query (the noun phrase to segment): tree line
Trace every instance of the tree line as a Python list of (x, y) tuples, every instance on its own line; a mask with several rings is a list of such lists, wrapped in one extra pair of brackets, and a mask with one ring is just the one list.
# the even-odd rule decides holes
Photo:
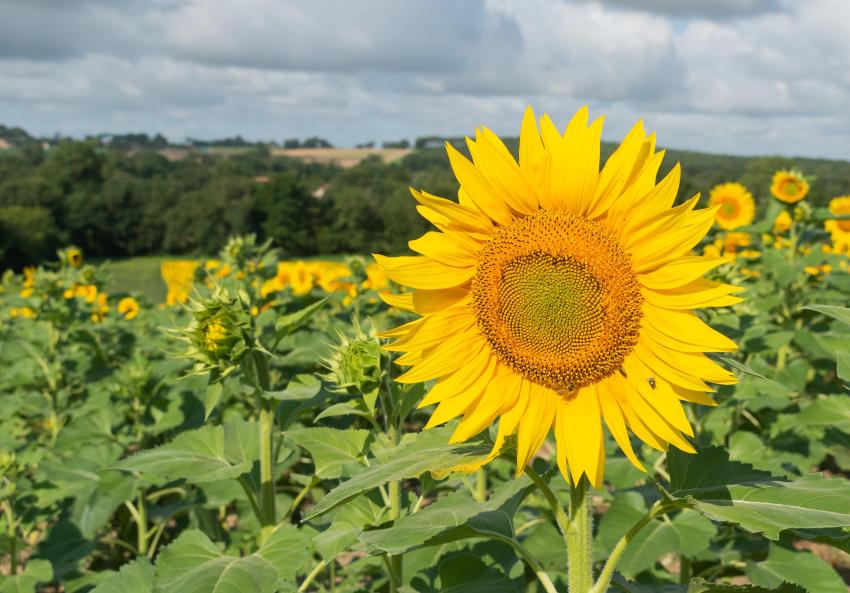
[[(75, 141), (65, 140), (45, 150), (41, 144), (29, 143), (13, 150), (0, 151), (0, 268), (21, 266), (52, 257), (56, 247), (71, 243), (83, 248), (89, 257), (118, 258), (143, 255), (174, 254), (199, 255), (215, 253), (230, 234), (253, 232), (270, 239), (290, 257), (340, 253), (405, 252), (407, 238), (428, 230), (428, 223), (419, 216), (407, 188), (413, 186), (452, 199), (458, 190), (442, 148), (418, 148), (396, 162), (386, 163), (373, 156), (348, 169), (271, 156), (267, 146), (250, 146), (229, 158), (194, 152), (179, 160), (170, 160), (155, 150), (122, 150), (105, 147), (97, 140)], [(712, 186), (725, 181), (742, 181), (762, 204), (767, 200), (770, 180), (776, 169), (796, 167), (814, 178), (811, 201), (823, 206), (830, 198), (850, 193), (850, 162), (770, 157), (745, 158), (669, 150), (664, 169), (681, 160), (684, 171), (680, 199), (702, 191), (705, 201)], [(603, 145), (603, 157), (610, 153), (614, 145)], [(507, 143), (515, 152), (515, 139)], [(436, 141), (420, 144), (434, 147)]]

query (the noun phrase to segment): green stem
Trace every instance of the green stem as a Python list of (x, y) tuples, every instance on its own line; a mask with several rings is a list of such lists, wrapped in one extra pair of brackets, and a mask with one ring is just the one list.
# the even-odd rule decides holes
[(316, 476), (312, 476), (311, 478), (298, 493), (292, 503), (288, 512), (287, 513), (287, 517), (291, 516), (297, 508), (301, 502), (306, 496), (313, 487), (317, 484), (319, 480)]
[(9, 552), (10, 556), (10, 575), (13, 576), (17, 573), (18, 565), (17, 535), (16, 528), (16, 521), (13, 509), (9, 500), (2, 500), (2, 508), (6, 516), (8, 533), (10, 540), (10, 548)]
[(565, 545), (568, 543), (566, 539), (569, 527), (569, 520), (563, 507), (545, 481), (529, 464), (524, 470), (525, 474), (532, 480), (546, 499), (550, 506), (562, 535), (565, 539)]
[(519, 555), (533, 571), (546, 592), (547, 593), (558, 593), (553, 583), (546, 573), (542, 566), (526, 548), (521, 543), (515, 539), (507, 537), (497, 533), (488, 533), (487, 535), (492, 539), (505, 543), (513, 547)]
[(254, 350), (253, 357), (255, 367), (260, 408), (258, 427), (259, 431), (260, 465), (260, 499), (259, 504), (262, 516), (260, 522), (262, 527), (260, 539), (264, 541), (276, 523), (274, 469), (273, 443), (275, 418), (273, 402), (263, 395), (271, 389), (271, 382), (266, 355)]
[[(389, 518), (394, 521), (400, 517), (402, 504), (401, 493), (401, 481), (394, 480), (389, 483)], [(394, 576), (390, 583), (390, 589), (391, 593), (397, 592), (397, 587), (403, 583), (403, 559), (401, 555), (389, 555), (389, 561), (391, 572)], [(389, 424), (388, 436), (392, 445), (397, 446), (399, 439), (399, 433), (394, 421)]]
[(140, 492), (137, 502), (138, 517), (137, 532), (137, 546), (139, 555), (146, 555), (148, 546), (147, 514), (144, 494)]
[(238, 481), (243, 490), (258, 521), (258, 522), (262, 523), (263, 519), (263, 513), (257, 501), (252, 488), (244, 477), (239, 477)]
[(486, 502), (487, 498), (487, 481), (486, 470), (482, 467), (476, 471), (475, 480), (475, 498), (477, 502), (482, 503)]
[(298, 589), (298, 593), (304, 593), (308, 589), (310, 585), (313, 581), (321, 572), (327, 564), (326, 560), (320, 561), (308, 575)]
[(569, 593), (590, 593), (593, 584), (592, 545), (592, 523), (589, 486), (586, 476), (582, 475), (578, 483), (572, 485), (570, 493), (570, 520), (567, 535), (567, 546), (569, 577)]
[(590, 591), (590, 593), (605, 593), (608, 589), (616, 567), (623, 555), (627, 546), (640, 531), (650, 522), (657, 517), (668, 512), (670, 509), (658, 503), (656, 503), (644, 517), (643, 517), (621, 538), (612, 551), (596, 583)]

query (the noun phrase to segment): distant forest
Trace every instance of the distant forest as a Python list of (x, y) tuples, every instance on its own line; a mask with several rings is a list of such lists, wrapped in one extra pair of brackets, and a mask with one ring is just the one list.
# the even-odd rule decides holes
[[(253, 232), (273, 240), (289, 258), (334, 253), (405, 253), (407, 239), (428, 230), (428, 224), (417, 213), (407, 187), (423, 188), (436, 195), (456, 197), (457, 188), (445, 153), (438, 138), (418, 138), (414, 150), (399, 160), (387, 164), (375, 155), (350, 168), (308, 163), (270, 154), (270, 144), (251, 143), (238, 138), (213, 143), (200, 141), (186, 157), (171, 161), (158, 150), (170, 147), (162, 136), (129, 135), (79, 139), (34, 139), (21, 129), (0, 127), (0, 177), (0, 268), (17, 267), (52, 257), (56, 248), (69, 243), (82, 247), (89, 257), (120, 257), (167, 254), (203, 255), (215, 253), (230, 234)], [(799, 158), (764, 157), (748, 158), (669, 150), (662, 174), (680, 160), (684, 172), (680, 200), (702, 191), (705, 200), (715, 183), (741, 181), (764, 208), (772, 175), (777, 169), (795, 167), (814, 178), (810, 201), (823, 206), (834, 196), (850, 194), (850, 162)], [(217, 157), (202, 149), (211, 146), (239, 147), (240, 151)], [(298, 147), (330, 145), (319, 137), (296, 143)], [(603, 158), (613, 150), (614, 144), (603, 144)], [(461, 139), (450, 139), (459, 149), (464, 145)], [(517, 140), (506, 141), (515, 151)]]

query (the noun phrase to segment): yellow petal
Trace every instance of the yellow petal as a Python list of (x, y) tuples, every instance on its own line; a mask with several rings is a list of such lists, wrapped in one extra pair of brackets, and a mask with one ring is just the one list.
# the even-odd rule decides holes
[(611, 393), (610, 386), (607, 381), (603, 381), (596, 386), (599, 399), (601, 412), (606, 424), (615, 440), (620, 448), (633, 465), (642, 471), (646, 471), (643, 465), (637, 457), (632, 447), (628, 432), (620, 405), (617, 400), (616, 396)]
[(520, 386), (516, 380), (517, 376), (510, 371), (500, 370), (501, 374), (487, 381), (483, 396), (479, 398), (472, 409), (468, 409), (463, 418), (452, 435), (449, 442), (453, 444), (466, 441), (482, 431), (500, 415), (516, 403), (520, 396)]
[(390, 279), (403, 285), (420, 289), (444, 289), (458, 286), (470, 280), (475, 273), (475, 267), (452, 267), (422, 256), (410, 256), (388, 257), (377, 254), (372, 254), (378, 264)]
[(626, 374), (626, 380), (639, 395), (676, 429), (689, 436), (693, 436), (693, 430), (678, 397), (672, 389), (669, 383), (660, 377), (655, 378), (652, 384), (646, 379), (653, 374), (636, 356), (629, 356), (624, 362), (623, 367)]
[(393, 307), (408, 311), (414, 311), (413, 298), (413, 294), (409, 293), (395, 294), (387, 292), (379, 292), (380, 298), (387, 304), (392, 307)]
[(412, 295), (414, 310), (419, 313), (424, 314), (429, 314), (434, 313), (459, 303), (469, 297), (469, 289), (462, 287), (451, 287), (451, 288), (436, 290), (430, 290), (422, 289), (413, 291)]
[(553, 391), (526, 380), (522, 380), (521, 393), (528, 392), (528, 405), (525, 412), (520, 419), (517, 444), (517, 477), (521, 474), (529, 460), (539, 449), (546, 437), (552, 425), (554, 419), (557, 396)]
[(691, 309), (709, 307), (729, 306), (742, 301), (740, 297), (731, 295), (731, 293), (741, 291), (742, 287), (707, 280), (702, 278), (698, 278), (692, 282), (677, 288), (662, 290), (643, 289), (642, 293), (645, 300), (653, 305), (667, 309)]
[(469, 245), (460, 241), (452, 240), (451, 234), (436, 232), (431, 231), (426, 233), (418, 239), (407, 242), (410, 249), (441, 263), (456, 267), (465, 267), (477, 265), (476, 251), (468, 249)]
[(401, 337), (394, 342), (385, 346), (384, 350), (391, 351), (425, 350), (444, 342), (447, 336), (467, 332), (475, 323), (474, 314), (468, 306), (459, 305), (425, 317), (422, 322), (415, 330)]
[(523, 214), (530, 214), (536, 211), (539, 206), (536, 189), (523, 175), (519, 165), (497, 135), (487, 128), (482, 128), (476, 132), (476, 143), (477, 150), (474, 156), (476, 166), (482, 169), (492, 186), (500, 188), (503, 198), (513, 211)]
[(437, 214), (439, 218), (436, 220), (447, 221), (469, 230), (487, 233), (492, 231), (492, 222), (478, 210), (430, 194), (426, 192), (421, 192), (411, 189), (411, 193), (418, 202), (427, 209)]
[(732, 352), (738, 349), (734, 341), (712, 328), (692, 312), (687, 311), (663, 309), (645, 302), (643, 308), (644, 320), (655, 329), (679, 342), (700, 346), (702, 352)]
[(471, 357), (468, 363), (462, 366), (455, 372), (445, 377), (438, 382), (423, 399), (417, 407), (421, 408), (448, 399), (468, 389), (472, 389), (475, 383), (482, 381), (488, 381), (495, 373), (497, 361), (488, 348), (482, 348), (475, 356)]
[(687, 389), (695, 391), (710, 392), (715, 391), (709, 387), (700, 379), (671, 366), (669, 363), (655, 355), (655, 354), (640, 341), (633, 352), (647, 367), (653, 371), (653, 378), (658, 377), (664, 378), (671, 383)]
[(687, 284), (702, 276), (710, 270), (722, 264), (732, 261), (732, 257), (718, 257), (714, 258), (697, 256), (687, 256), (667, 264), (649, 273), (638, 274), (638, 281), (647, 288), (660, 290), (676, 288)]
[(577, 483), (584, 473), (596, 488), (601, 485), (594, 481), (599, 477), (598, 465), (600, 458), (599, 449), (603, 446), (600, 408), (595, 386), (591, 386), (579, 390), (574, 396), (566, 398), (559, 396), (556, 420), (556, 428), (562, 440), (566, 445), (564, 454), (559, 451), (559, 455), (566, 454), (566, 460), (573, 483)]
[[(446, 147), (451, 166), (458, 181), (463, 189), (481, 212), (495, 222), (501, 225), (508, 225), (513, 219), (513, 215), (505, 202), (499, 198), (498, 193), (490, 184), (483, 174), (477, 170), (474, 164), (447, 142)], [(468, 144), (474, 149), (474, 143), (468, 140)]]
[(445, 376), (453, 372), (472, 358), (485, 346), (486, 342), (477, 330), (470, 332), (455, 335), (449, 338), (441, 345), (423, 353), (421, 362), (396, 379), (399, 383), (416, 383)]

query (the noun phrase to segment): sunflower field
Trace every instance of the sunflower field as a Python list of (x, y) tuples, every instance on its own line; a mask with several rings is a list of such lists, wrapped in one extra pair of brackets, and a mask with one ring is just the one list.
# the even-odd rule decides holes
[(770, 187), (747, 187), (730, 180), (698, 196), (679, 196), (680, 167), (658, 179), (664, 153), (639, 122), (604, 163), (600, 159), (601, 122), (581, 109), (563, 130), (527, 111), (515, 155), (486, 127), (467, 140), (468, 156), (448, 145), (458, 198), (411, 190), (419, 212), (434, 228), (409, 242), (412, 255), (350, 257), (342, 261), (292, 261), (250, 235), (233, 237), (215, 258), (164, 262), (167, 301), (159, 304), (140, 294), (106, 292), (110, 264), (88, 264), (81, 249), (66, 247), (55, 261), (3, 274), (0, 290), (0, 593), (290, 593), (294, 592), (485, 593), (847, 593), (850, 580), (850, 381), (850, 196), (828, 196), (829, 208), (810, 206), (818, 181), (797, 170), (778, 170)]

